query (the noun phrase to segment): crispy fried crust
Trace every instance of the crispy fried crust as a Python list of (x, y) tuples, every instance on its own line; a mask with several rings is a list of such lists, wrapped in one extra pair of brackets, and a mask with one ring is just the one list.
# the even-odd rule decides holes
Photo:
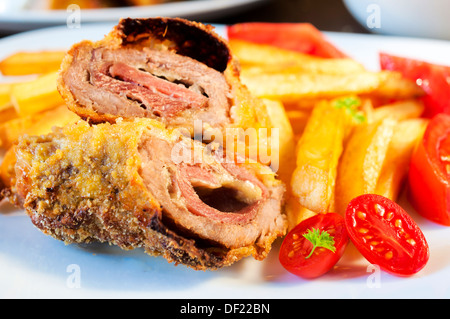
[[(160, 123), (145, 118), (131, 122), (123, 122), (116, 124), (101, 124), (92, 126), (83, 121), (45, 136), (22, 138), (17, 148), (16, 181), (16, 192), (34, 225), (45, 233), (67, 243), (84, 243), (94, 241), (107, 242), (127, 250), (142, 247), (149, 255), (161, 255), (171, 262), (188, 266), (198, 270), (212, 270), (227, 266), (246, 256), (252, 255), (257, 259), (264, 259), (270, 250), (272, 242), (278, 237), (284, 235), (285, 229), (284, 217), (279, 221), (284, 221), (269, 233), (262, 243), (231, 249), (187, 237), (177, 231), (176, 225), (164, 219), (164, 209), (147, 189), (140, 174), (142, 159), (138, 150), (141, 136), (151, 131), (168, 140), (180, 139), (180, 135), (163, 129)], [(266, 182), (277, 184), (276, 180), (266, 176)]]
[(76, 44), (69, 50), (62, 63), (58, 83), (58, 90), (70, 109), (84, 119), (94, 123), (110, 122), (114, 123), (118, 116), (113, 114), (98, 112), (83, 104), (74, 96), (65, 80), (65, 76), (76, 61), (76, 57), (82, 52), (106, 47), (110, 49), (129, 48), (139, 50), (145, 47), (160, 47), (197, 60), (218, 71), (223, 73), (231, 89), (229, 119), (228, 127), (251, 128), (271, 128), (272, 125), (265, 106), (261, 100), (252, 96), (246, 86), (241, 83), (239, 62), (232, 54), (225, 40), (216, 34), (212, 26), (177, 18), (151, 18), (147, 19), (122, 19), (116, 27), (103, 39), (97, 42), (85, 41)]

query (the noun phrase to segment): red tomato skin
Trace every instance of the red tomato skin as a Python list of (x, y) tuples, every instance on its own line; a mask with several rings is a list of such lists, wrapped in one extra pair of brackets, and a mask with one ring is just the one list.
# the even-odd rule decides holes
[(255, 43), (272, 45), (280, 48), (325, 58), (346, 58), (347, 56), (332, 44), (326, 40), (322, 32), (309, 23), (278, 23), (248, 22), (227, 26), (227, 34), (229, 39), (238, 39)]
[(419, 214), (432, 221), (446, 226), (450, 226), (450, 179), (438, 161), (439, 139), (445, 135), (450, 139), (450, 115), (443, 114), (439, 114), (432, 119), (428, 125), (422, 140), (412, 154), (410, 165), (408, 178), (409, 190), (409, 199), (413, 206)]
[(445, 113), (450, 114), (450, 67), (441, 65), (434, 64), (423, 61), (396, 56), (384, 53), (380, 53), (380, 65), (383, 70), (399, 71), (404, 77), (416, 82), (423, 89), (426, 94), (422, 99), (425, 106), (424, 117), (431, 118), (435, 115), (441, 113)]
[[(394, 275), (404, 277), (413, 275), (424, 268), (429, 258), (429, 251), (428, 244), (421, 230), (408, 213), (396, 203), (387, 198), (380, 195), (372, 194), (364, 194), (353, 199), (348, 205), (345, 216), (345, 220), (348, 233), (351, 240), (360, 253), (372, 264), (376, 264), (383, 270)], [(370, 221), (365, 227), (360, 227), (361, 223), (360, 217), (358, 217), (362, 211)], [(377, 215), (374, 210), (375, 204), (378, 204), (385, 208), (385, 212), (383, 216)], [(382, 250), (383, 247), (397, 249), (388, 258), (389, 249)], [(389, 212), (393, 212), (392, 218), (388, 220)], [(400, 227), (397, 227), (397, 220), (400, 220)], [(409, 244), (412, 238), (414, 241), (414, 245)], [(405, 237), (405, 231), (409, 237)]]
[[(286, 270), (295, 275), (305, 279), (311, 279), (319, 277), (328, 272), (339, 260), (343, 255), (348, 242), (348, 237), (346, 228), (344, 218), (338, 214), (334, 213), (328, 213), (326, 214), (319, 214), (311, 217), (301, 222), (288, 233), (282, 243), (279, 254), (279, 258), (280, 262)], [(333, 236), (334, 237), (336, 252), (323, 248), (317, 248), (311, 257), (304, 259), (308, 255), (313, 247), (312, 243), (305, 239), (303, 235), (308, 229), (315, 228), (322, 231), (330, 228), (330, 226), (335, 229)], [(292, 257), (288, 256), (294, 246), (295, 236), (298, 236), (297, 247), (303, 248), (302, 253), (298, 252)]]

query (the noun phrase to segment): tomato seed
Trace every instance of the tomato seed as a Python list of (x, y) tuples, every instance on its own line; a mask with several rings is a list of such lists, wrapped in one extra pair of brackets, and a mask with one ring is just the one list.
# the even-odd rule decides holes
[(395, 226), (399, 228), (403, 227), (402, 226), (402, 221), (400, 219), (396, 219), (395, 222)]
[(375, 204), (374, 207), (375, 211), (379, 216), (383, 217), (383, 216), (385, 212), (385, 208), (379, 204)]
[(391, 251), (389, 251), (385, 254), (385, 258), (389, 260), (390, 259), (393, 257), (393, 252)]
[(393, 217), (394, 215), (394, 213), (390, 212), (386, 215), (386, 220), (390, 221)]
[(377, 247), (374, 249), (373, 248), (372, 246), (372, 250), (374, 250), (376, 251), (380, 253), (386, 249), (382, 246), (378, 246), (380, 247)]
[(357, 217), (363, 220), (366, 218), (366, 214), (364, 212), (358, 211), (356, 215)]
[(414, 239), (410, 238), (411, 239), (407, 239), (407, 241), (410, 245), (414, 246), (416, 243)]
[(365, 234), (368, 233), (369, 230), (366, 228), (359, 228), (358, 232), (359, 230), (359, 233)]

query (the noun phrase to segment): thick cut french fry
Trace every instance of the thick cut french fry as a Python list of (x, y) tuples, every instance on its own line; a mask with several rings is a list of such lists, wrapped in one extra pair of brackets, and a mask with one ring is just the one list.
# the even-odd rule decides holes
[(18, 117), (0, 124), (0, 137), (2, 148), (7, 149), (11, 147), (25, 131), (35, 123), (41, 120), (42, 115), (38, 114), (34, 116)]
[(385, 160), (382, 167), (375, 191), (376, 194), (382, 195), (395, 201), (398, 197), (408, 170), (411, 155), (413, 150), (422, 137), (428, 121), (426, 119), (418, 118), (403, 120), (395, 126), (393, 135), (388, 148)]
[(399, 121), (407, 119), (417, 118), (421, 116), (424, 110), (424, 104), (420, 100), (414, 99), (408, 99), (410, 100), (401, 101), (386, 105), (375, 108), (372, 112), (371, 116), (369, 117), (369, 121), (376, 122), (389, 117), (399, 120)]
[(336, 211), (341, 214), (344, 214), (348, 203), (354, 198), (363, 194), (375, 192), (379, 177), (384, 163), (397, 121), (391, 118), (388, 118), (378, 122), (362, 124), (354, 128), (347, 142), (338, 167), (338, 172), (336, 180), (336, 198), (335, 196)]
[[(0, 83), (0, 111), (2, 111), (11, 107), (12, 107), (11, 98), (10, 99), (11, 94), (11, 90), (13, 85), (12, 83)], [(1, 118), (0, 120), (1, 122)]]
[(288, 230), (291, 230), (297, 225), (304, 220), (318, 214), (300, 205), (299, 199), (294, 196), (290, 196), (287, 200), (285, 206), (285, 211), (288, 223)]
[(58, 107), (36, 114), (23, 117), (19, 117), (0, 124), (0, 139), (2, 142), (2, 147), (6, 149), (10, 148), (13, 144), (17, 142), (20, 136), (24, 134), (37, 135), (49, 133), (53, 126), (62, 126), (74, 122), (80, 118), (74, 113), (67, 109), (66, 105), (62, 105)]
[(258, 44), (252, 43), (240, 40), (230, 40), (229, 44), (234, 55), (235, 54), (243, 66), (255, 66), (260, 69), (260, 73), (267, 73), (280, 72), (280, 68), (290, 71), (294, 73), (303, 72), (334, 74), (345, 74), (363, 71), (364, 67), (359, 63), (354, 60), (348, 58), (336, 59), (327, 59), (282, 49), (270, 45)]
[(4, 186), (5, 187), (9, 187), (13, 184), (14, 184), (15, 175), (15, 171), (14, 169), (16, 161), (15, 150), (15, 145), (12, 145), (6, 152), (3, 158), (2, 162), (0, 166), (0, 177), (1, 181), (0, 184)]
[(278, 152), (279, 163), (275, 166), (278, 167), (277, 173), (280, 179), (289, 186), (292, 173), (296, 166), (295, 156), (295, 148), (294, 133), (283, 105), (280, 101), (264, 100), (268, 114), (271, 120), (273, 127), (279, 129), (279, 141), (272, 141), (271, 145), (272, 149), (271, 152)]
[(261, 98), (275, 99), (280, 100), (284, 103), (295, 103), (305, 99), (330, 98), (334, 98), (344, 95), (366, 95), (375, 94), (385, 99), (397, 98), (398, 99), (408, 99), (417, 97), (423, 94), (423, 91), (416, 85), (405, 79), (398, 77), (397, 73), (385, 71), (379, 72), (358, 72), (336, 75), (338, 74), (304, 73), (290, 73), (286, 72), (272, 73), (261, 73), (249, 72), (244, 68), (241, 75), (242, 80), (253, 94)]
[(61, 105), (53, 109), (41, 113), (39, 114), (43, 116), (40, 120), (32, 124), (24, 133), (30, 135), (40, 135), (50, 133), (53, 127), (57, 126), (61, 127), (78, 121), (80, 117), (68, 109), (66, 105)]
[(14, 107), (10, 107), (0, 111), (0, 125), (5, 122), (18, 118), (18, 115)]
[(371, 73), (367, 72), (342, 75), (318, 74), (309, 73), (293, 74), (261, 74), (257, 75), (253, 74), (247, 74), (244, 69), (241, 76), (244, 85), (245, 83), (251, 92), (258, 97), (279, 100), (285, 103), (294, 103), (303, 99), (333, 98), (337, 96), (367, 93), (374, 91), (380, 84), (380, 77), (378, 73)]
[(325, 213), (334, 210), (334, 203), (335, 181), (339, 159), (341, 155), (345, 138), (352, 124), (348, 114), (344, 109), (337, 108), (330, 101), (321, 101), (316, 106), (312, 112), (304, 131), (300, 139), (296, 148), (297, 158), (296, 168), (293, 174), (291, 184), (292, 193), (298, 197), (300, 205), (316, 213)]
[(18, 76), (36, 74), (42, 74), (52, 72), (58, 70), (65, 55), (65, 51), (39, 51), (37, 52), (18, 52), (6, 58), (0, 62), (0, 72), (6, 76)]
[(13, 85), (11, 92), (11, 100), (18, 114), (23, 117), (29, 115), (35, 114), (55, 107), (64, 103), (62, 98), (58, 92), (56, 83), (58, 75), (58, 72), (54, 72), (40, 76), (34, 80)]
[(379, 73), (382, 80), (378, 88), (372, 92), (372, 95), (388, 99), (392, 98), (401, 99), (407, 99), (416, 98), (424, 95), (425, 94), (422, 88), (418, 86), (415, 82), (405, 78), (399, 72), (389, 71), (381, 71)]

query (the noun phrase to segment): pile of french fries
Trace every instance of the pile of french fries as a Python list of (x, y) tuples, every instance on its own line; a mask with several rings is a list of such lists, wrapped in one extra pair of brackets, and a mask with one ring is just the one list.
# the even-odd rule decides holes
[(284, 50), (268, 45), (256, 44), (240, 40), (230, 40), (231, 49), (241, 63), (241, 79), (253, 94), (265, 100), (275, 126), (280, 127), (280, 177), (288, 186), (288, 195), (286, 211), (291, 229), (304, 219), (319, 213), (336, 212), (343, 214), (350, 200), (359, 195), (367, 193), (376, 193), (397, 201), (404, 183), (412, 150), (423, 135), (428, 120), (420, 117), (425, 109), (419, 99), (424, 93), (415, 83), (405, 79), (398, 73), (387, 71), (370, 72), (358, 62), (350, 58), (326, 59)]
[(57, 89), (56, 83), (59, 70), (65, 51), (40, 51), (38, 52), (19, 52), (11, 55), (0, 61), (0, 72), (2, 76), (0, 84), (0, 145), (2, 156), (2, 163), (0, 167), (0, 176), (3, 184), (9, 186), (14, 175), (13, 168), (15, 162), (14, 147), (20, 136), (25, 134), (32, 135), (38, 135), (50, 133), (53, 126), (63, 126), (78, 120), (78, 116), (67, 109)]

